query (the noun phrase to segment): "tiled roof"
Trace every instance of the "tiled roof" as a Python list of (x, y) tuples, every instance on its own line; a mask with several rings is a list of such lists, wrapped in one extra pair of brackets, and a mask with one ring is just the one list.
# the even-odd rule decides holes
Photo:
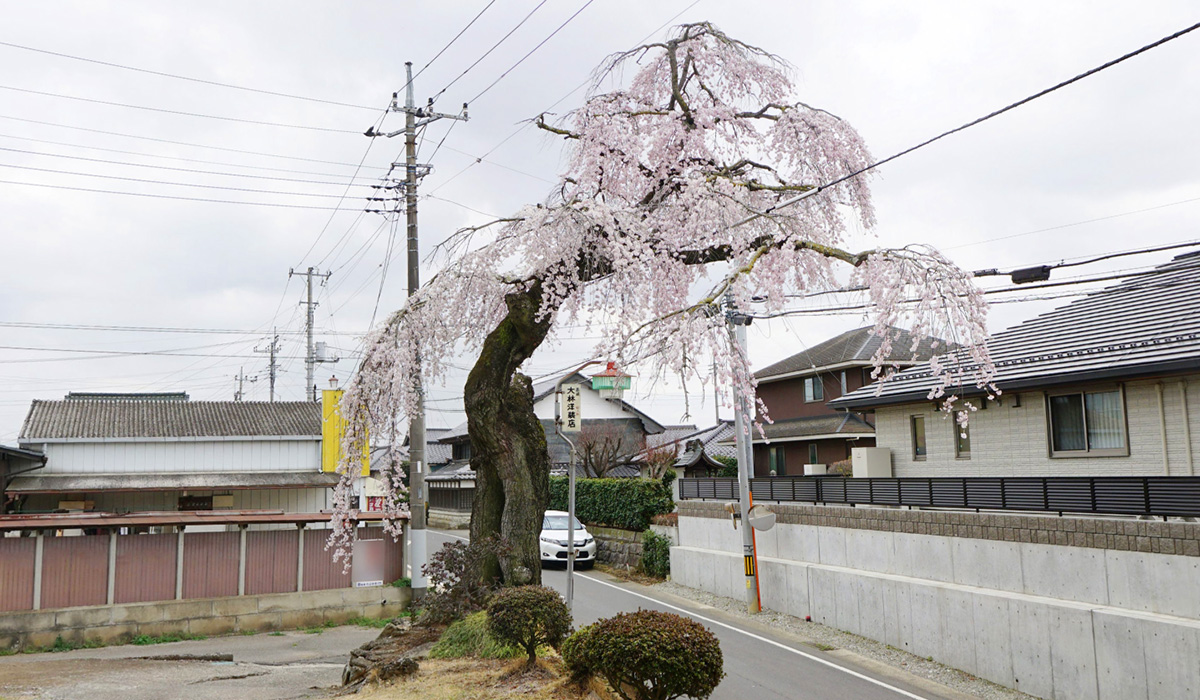
[[(849, 436), (875, 433), (875, 428), (854, 414), (846, 414), (819, 416), (783, 420), (762, 424), (762, 430), (768, 440), (792, 439), (825, 435), (836, 435), (845, 434)], [(753, 441), (763, 441), (756, 427), (753, 432)]]
[[(995, 382), (1002, 391), (1039, 388), (1090, 381), (1124, 379), (1200, 370), (1200, 253), (1189, 253), (1129, 280), (1101, 290), (996, 334), (987, 344), (997, 368)], [(927, 363), (830, 402), (834, 407), (863, 407), (924, 401), (936, 382)], [(960, 395), (979, 394), (983, 391), (972, 386), (953, 389)], [(950, 357), (945, 363), (952, 367), (955, 359)]]
[[(865, 327), (849, 331), (755, 372), (755, 377), (762, 380), (779, 376), (818, 370), (827, 367), (849, 363), (865, 365), (869, 364), (883, 340), (873, 333), (873, 327)], [(908, 331), (894, 328), (895, 334), (891, 354), (885, 359), (899, 363), (908, 363), (930, 359), (933, 353), (932, 340), (926, 339), (919, 344), (915, 356), (912, 350), (912, 336)], [(944, 347), (944, 341), (939, 341), (939, 347)]]
[(697, 425), (675, 425), (665, 426), (664, 432), (654, 435), (648, 435), (646, 438), (646, 447), (651, 448), (675, 442), (680, 439), (691, 435), (698, 432)]
[[(647, 440), (648, 448), (630, 458), (632, 462), (640, 462), (651, 449), (667, 447), (675, 449), (676, 458), (675, 467), (693, 466), (706, 456), (711, 459), (719, 456), (735, 458), (735, 446), (721, 443), (726, 440), (732, 440), (734, 435), (733, 422), (725, 420), (711, 427), (676, 436), (673, 440), (652, 444)], [(673, 428), (691, 427), (689, 426), (673, 426)]]
[(52, 401), (34, 400), (19, 436), (20, 444), (44, 440), (112, 438), (135, 439), (140, 438), (304, 436), (319, 439), (321, 435), (321, 404), (308, 402), (240, 402), (97, 400), (76, 400)]

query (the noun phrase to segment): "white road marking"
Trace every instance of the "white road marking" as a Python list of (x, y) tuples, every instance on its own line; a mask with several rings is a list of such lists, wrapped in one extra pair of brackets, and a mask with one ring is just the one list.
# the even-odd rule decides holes
[[(925, 696), (918, 695), (869, 676), (844, 667), (817, 656), (726, 623), (715, 620), (660, 600), (599, 579), (594, 576), (580, 573), (580, 576), (594, 582), (652, 602), (663, 607), (677, 611), (692, 618), (736, 632), (751, 638), (801, 656), (815, 662), (892, 691), (913, 700), (930, 700)], [(439, 531), (438, 534), (468, 542), (468, 538), (460, 537)]]

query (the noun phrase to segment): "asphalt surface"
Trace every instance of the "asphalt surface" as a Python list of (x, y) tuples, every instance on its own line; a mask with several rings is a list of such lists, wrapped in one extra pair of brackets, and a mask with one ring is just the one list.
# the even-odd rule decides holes
[[(586, 571), (575, 573), (573, 615), (576, 628), (621, 612), (651, 609), (685, 615), (703, 624), (718, 637), (724, 658), (726, 677), (711, 697), (715, 700), (943, 700), (961, 696), (920, 689), (900, 672), (881, 675), (879, 671), (855, 666), (771, 629), (757, 627), (747, 628), (744, 622), (713, 608), (673, 597), (669, 599), (643, 586), (614, 579), (601, 573)], [(566, 595), (566, 572), (562, 569), (545, 569), (542, 582)], [(429, 530), (429, 551), (436, 551), (443, 543), (462, 538), (465, 533)]]

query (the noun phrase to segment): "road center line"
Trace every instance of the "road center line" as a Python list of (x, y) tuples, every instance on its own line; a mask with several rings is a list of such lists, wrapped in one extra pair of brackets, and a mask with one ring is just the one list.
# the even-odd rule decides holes
[[(913, 700), (930, 700), (925, 696), (918, 695), (872, 677), (847, 668), (817, 656), (729, 624), (700, 615), (686, 609), (599, 579), (593, 576), (576, 572), (579, 576), (595, 583), (615, 589), (679, 612), (692, 618), (736, 632), (751, 638), (801, 656), (810, 660), (902, 695)], [(438, 531), (440, 535), (468, 542), (469, 539)]]

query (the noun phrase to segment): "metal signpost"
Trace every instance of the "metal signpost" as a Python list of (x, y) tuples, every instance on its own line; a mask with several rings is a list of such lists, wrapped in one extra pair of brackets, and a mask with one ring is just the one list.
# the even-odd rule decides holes
[(568, 477), (567, 568), (567, 589), (566, 602), (569, 610), (573, 611), (574, 568), (576, 555), (574, 542), (575, 500), (575, 479), (576, 447), (573, 441), (567, 437), (567, 433), (580, 433), (582, 425), (582, 387), (578, 384), (564, 385), (560, 383), (560, 390), (556, 395), (556, 424), (559, 434), (570, 447), (570, 456), (568, 464)]

